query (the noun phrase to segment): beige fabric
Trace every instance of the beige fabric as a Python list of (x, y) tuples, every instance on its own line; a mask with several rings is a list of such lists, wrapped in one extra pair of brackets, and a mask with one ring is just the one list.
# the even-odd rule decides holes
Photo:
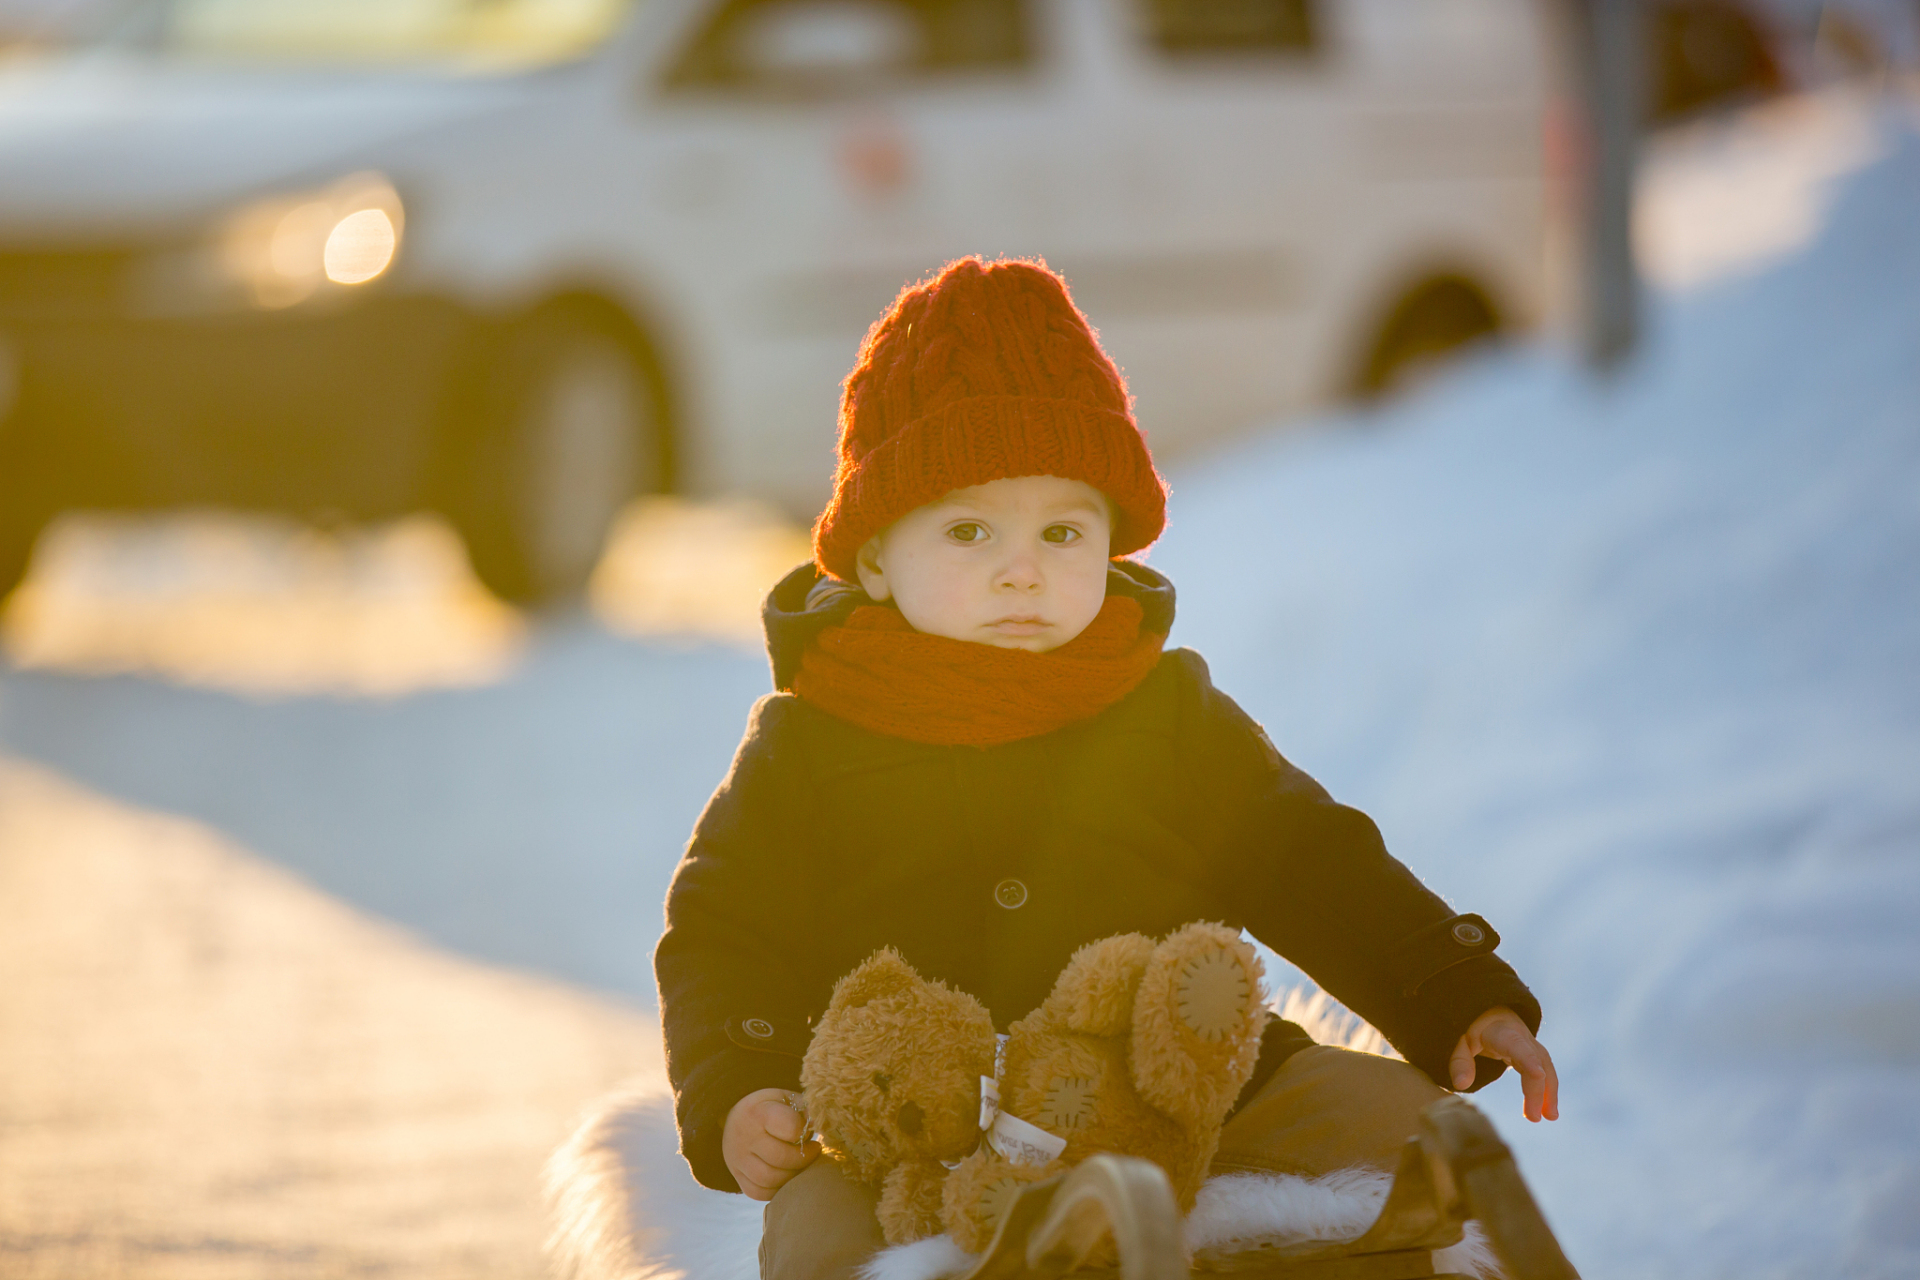
[(759, 1257), (762, 1280), (845, 1280), (885, 1244), (876, 1215), (878, 1191), (847, 1178), (833, 1160), (820, 1157), (776, 1192), (764, 1213)]
[(1316, 1176), (1363, 1164), (1391, 1172), (1407, 1139), (1417, 1133), (1420, 1111), (1446, 1093), (1422, 1072), (1403, 1061), (1322, 1045), (1296, 1052), (1228, 1122), (1210, 1169), (1214, 1173), (1257, 1171)]
[[(1392, 1171), (1404, 1142), (1417, 1131), (1419, 1111), (1445, 1093), (1420, 1071), (1403, 1062), (1325, 1045), (1296, 1052), (1226, 1125), (1211, 1170), (1216, 1173), (1258, 1171), (1314, 1176), (1361, 1164)], [(874, 1213), (878, 1193), (845, 1178), (832, 1160), (818, 1160), (778, 1191), (765, 1212), (760, 1257), (762, 1280), (845, 1280), (884, 1243)]]

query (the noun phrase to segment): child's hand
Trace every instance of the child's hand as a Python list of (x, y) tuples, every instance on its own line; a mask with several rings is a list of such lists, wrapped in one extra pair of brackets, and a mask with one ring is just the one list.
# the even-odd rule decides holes
[(723, 1159), (746, 1195), (756, 1201), (769, 1201), (777, 1190), (820, 1155), (819, 1144), (805, 1140), (804, 1114), (794, 1108), (788, 1090), (769, 1088), (749, 1093), (732, 1107), (726, 1119), (722, 1143)]
[(1520, 1072), (1523, 1085), (1525, 1116), (1531, 1121), (1558, 1119), (1557, 1076), (1551, 1057), (1515, 1012), (1499, 1005), (1477, 1017), (1452, 1052), (1449, 1071), (1456, 1090), (1470, 1087), (1476, 1075), (1475, 1056), (1485, 1056), (1506, 1062)]

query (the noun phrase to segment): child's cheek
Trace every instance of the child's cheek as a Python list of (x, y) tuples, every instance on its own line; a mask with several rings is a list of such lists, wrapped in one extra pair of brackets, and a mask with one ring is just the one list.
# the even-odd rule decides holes
[(917, 585), (922, 611), (941, 634), (961, 634), (966, 627), (988, 620), (978, 616), (991, 606), (991, 594), (987, 584), (973, 580), (980, 575), (967, 573), (968, 565), (949, 562), (928, 568), (936, 570), (925, 575)]
[(945, 615), (958, 627), (978, 626), (992, 621), (996, 601), (991, 582), (985, 574), (957, 575), (942, 586), (941, 607)]

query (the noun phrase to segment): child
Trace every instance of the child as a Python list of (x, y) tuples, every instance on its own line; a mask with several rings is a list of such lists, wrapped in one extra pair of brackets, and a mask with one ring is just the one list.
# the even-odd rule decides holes
[(1499, 939), (1479, 916), (1457, 915), (1386, 852), (1376, 827), (1281, 758), (1257, 724), (1214, 687), (1198, 654), (1161, 648), (1173, 620), (1172, 584), (1124, 555), (1149, 546), (1164, 526), (1165, 489), (1131, 415), (1125, 384), (1056, 276), (1036, 262), (961, 260), (901, 295), (870, 332), (844, 390), (835, 492), (814, 530), (815, 560), (778, 584), (764, 608), (776, 692), (757, 704), (731, 770), (701, 817), (670, 889), (655, 965), (683, 1153), (700, 1183), (769, 1201), (760, 1259), (767, 1280), (846, 1278), (881, 1245), (873, 1192), (820, 1160), (790, 1102), (811, 1030), (836, 981), (879, 947), (893, 945), (921, 973), (979, 997), (1002, 1030), (1038, 1004), (1076, 947), (1120, 931), (1160, 936), (1195, 919), (1242, 927), (1293, 961), (1388, 1037), (1407, 1062), (1316, 1046), (1299, 1027), (1275, 1019), (1212, 1167), (1318, 1174), (1353, 1165), (1389, 1166), (1442, 1085), (1475, 1090), (1512, 1064), (1522, 1072), (1528, 1119), (1557, 1115), (1554, 1068), (1537, 1040), (1538, 1002), (1493, 949)]

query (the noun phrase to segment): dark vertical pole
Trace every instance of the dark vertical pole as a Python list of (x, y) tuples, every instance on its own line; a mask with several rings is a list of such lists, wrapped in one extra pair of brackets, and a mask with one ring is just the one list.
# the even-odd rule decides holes
[(1591, 367), (1605, 371), (1617, 365), (1634, 348), (1639, 329), (1639, 287), (1633, 254), (1631, 223), (1634, 171), (1642, 109), (1643, 14), (1641, 0), (1558, 0), (1569, 54), (1572, 85), (1580, 107), (1579, 175), (1580, 337), (1584, 355)]

